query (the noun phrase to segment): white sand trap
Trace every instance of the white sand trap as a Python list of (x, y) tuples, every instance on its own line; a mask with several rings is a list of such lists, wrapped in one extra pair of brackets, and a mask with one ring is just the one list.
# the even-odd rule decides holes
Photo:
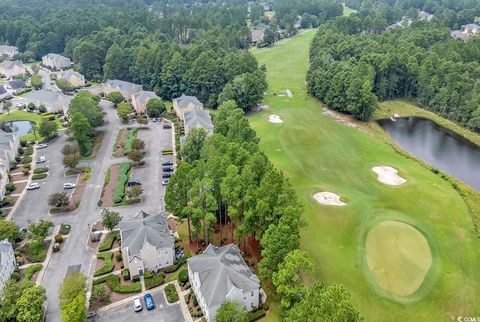
[(373, 171), (378, 174), (378, 180), (383, 183), (389, 185), (401, 185), (407, 182), (404, 178), (400, 177), (397, 170), (391, 167), (387, 166), (377, 166), (372, 168)]
[(340, 200), (340, 196), (334, 193), (330, 192), (318, 192), (320, 193), (316, 193), (313, 197), (315, 200), (321, 204), (325, 205), (334, 206), (344, 206), (347, 204)]
[(289, 98), (293, 97), (293, 96), (292, 92), (288, 89), (285, 90), (287, 91), (285, 91), (287, 95)]
[(269, 122), (274, 123), (283, 123), (283, 120), (279, 117), (281, 116), (275, 115), (269, 115), (268, 120)]

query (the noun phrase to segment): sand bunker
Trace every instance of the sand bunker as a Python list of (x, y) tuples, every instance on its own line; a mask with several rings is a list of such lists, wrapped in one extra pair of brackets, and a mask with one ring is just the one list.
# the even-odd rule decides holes
[(268, 120), (269, 122), (274, 123), (283, 123), (283, 120), (279, 117), (281, 116), (275, 115), (269, 115)]
[(287, 91), (285, 91), (287, 95), (289, 98), (293, 97), (293, 96), (292, 92), (288, 89), (285, 90)]
[(391, 167), (387, 166), (377, 166), (372, 168), (373, 171), (378, 174), (378, 180), (383, 183), (389, 185), (400, 185), (405, 183), (406, 181), (405, 179), (399, 176), (397, 170)]
[(378, 285), (384, 290), (392, 294), (403, 297), (413, 294), (422, 284), (432, 264), (432, 255), (427, 241), (423, 234), (415, 228), (408, 224), (396, 221), (384, 221), (371, 229), (367, 235), (365, 248), (368, 267)]
[(334, 193), (330, 192), (320, 192), (313, 195), (314, 199), (321, 204), (325, 205), (334, 206), (343, 206), (347, 205), (339, 199), (341, 197)]

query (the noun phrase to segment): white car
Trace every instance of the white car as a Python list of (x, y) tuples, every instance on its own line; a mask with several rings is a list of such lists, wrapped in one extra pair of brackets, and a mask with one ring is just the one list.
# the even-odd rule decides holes
[(162, 183), (163, 186), (167, 186), (169, 182), (169, 179), (165, 179), (167, 180), (163, 180)]
[(37, 163), (42, 163), (46, 162), (46, 157), (45, 156), (41, 156), (37, 159)]
[(64, 183), (63, 186), (64, 189), (72, 189), (76, 187), (76, 184), (72, 183)]
[(30, 183), (27, 187), (27, 190), (35, 190), (40, 188), (40, 187), (39, 183), (33, 182), (34, 183)]
[(43, 144), (38, 144), (37, 147), (37, 149), (42, 149), (47, 147), (48, 145), (45, 143), (41, 143)]
[(142, 306), (141, 300), (139, 296), (135, 296), (134, 298), (133, 296), (133, 303), (134, 311), (136, 312), (140, 312), (143, 308), (143, 304)]

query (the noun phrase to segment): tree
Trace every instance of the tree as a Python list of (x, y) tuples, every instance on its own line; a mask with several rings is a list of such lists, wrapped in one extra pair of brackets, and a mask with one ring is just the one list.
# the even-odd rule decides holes
[(50, 206), (60, 208), (58, 207), (63, 207), (68, 205), (70, 201), (69, 198), (65, 192), (56, 192), (58, 193), (54, 193), (49, 196), (48, 203)]
[(131, 114), (133, 113), (133, 108), (131, 104), (126, 102), (123, 102), (119, 104), (117, 108), (117, 114), (121, 119), (123, 123), (127, 123)]
[(166, 110), (165, 103), (160, 99), (152, 99), (148, 101), (146, 109), (147, 113), (147, 115), (151, 118), (157, 118)]
[(215, 213), (218, 205), (213, 191), (213, 182), (210, 178), (204, 177), (199, 177), (194, 180), (191, 187), (188, 192), (188, 197), (190, 201), (187, 208), (191, 214), (196, 236), (197, 236), (197, 242), (201, 227), (203, 226), (204, 240), (207, 245), (209, 242), (209, 236), (211, 232), (212, 226), (216, 219)]
[(31, 78), (31, 84), (34, 89), (41, 89), (43, 86), (43, 82), (41, 76), (38, 74), (33, 74)]
[(128, 153), (128, 158), (134, 162), (138, 163), (139, 162), (143, 159), (144, 155), (144, 152), (140, 150), (134, 149)]
[(109, 298), (110, 292), (106, 289), (104, 285), (100, 284), (101, 285), (94, 286), (91, 295), (91, 300), (101, 301), (102, 302), (107, 303), (109, 302)]
[(12, 221), (6, 220), (0, 220), (0, 240), (4, 240), (6, 239), (10, 241), (10, 242), (14, 242), (15, 240), (19, 235), (19, 229), (17, 225)]
[(63, 159), (63, 165), (71, 170), (75, 170), (79, 163), (80, 159), (80, 155), (77, 153), (75, 154), (69, 154), (64, 156)]
[(45, 290), (42, 286), (37, 286), (32, 282), (24, 280), (18, 283), (13, 280), (11, 280), (6, 283), (2, 292), (2, 299), (0, 303), (0, 320), (5, 321), (30, 322), (39, 322), (43, 321), (43, 305), (46, 299)]
[(75, 272), (67, 275), (61, 284), (59, 292), (61, 312), (61, 317), (64, 322), (81, 322), (85, 321), (87, 316), (86, 303), (86, 278), (81, 272)]
[(116, 107), (122, 102), (124, 102), (124, 98), (122, 94), (118, 91), (115, 91), (110, 93), (106, 96), (107, 100), (108, 100), (114, 104), (114, 107)]
[(143, 140), (139, 139), (135, 139), (132, 144), (132, 149), (137, 150), (144, 150), (145, 148), (145, 142)]
[(182, 146), (181, 151), (182, 159), (187, 162), (191, 163), (196, 160), (200, 160), (200, 152), (207, 138), (207, 132), (202, 128), (194, 128), (189, 132), (185, 141)]
[(3, 111), (8, 113), (8, 115), (12, 106), (12, 102), (8, 100), (6, 101), (4, 101), (3, 104), (2, 109)]
[(218, 310), (216, 314), (215, 320), (218, 322), (247, 322), (249, 321), (248, 317), (247, 312), (244, 305), (240, 302), (226, 301)]
[(78, 145), (74, 144), (67, 144), (69, 143), (65, 144), (63, 148), (62, 149), (62, 153), (63, 155), (78, 154), (79, 152), (79, 150)]
[(104, 116), (102, 111), (98, 104), (98, 96), (94, 95), (87, 91), (81, 90), (70, 102), (68, 111), (68, 115), (72, 118), (75, 113), (79, 113), (83, 115), (88, 121), (91, 127), (94, 128), (99, 126), (103, 124), (104, 120), (103, 121)]
[(66, 79), (60, 78), (62, 79), (57, 79), (56, 82), (57, 87), (64, 93), (66, 93), (71, 92), (74, 88), (72, 84)]
[(56, 136), (57, 134), (57, 124), (53, 121), (43, 120), (40, 125), (39, 128), (38, 133), (43, 137), (50, 139)]
[(264, 93), (267, 88), (267, 84), (265, 74), (259, 70), (253, 73), (245, 73), (234, 78), (232, 82), (226, 85), (219, 97), (219, 104), (229, 100), (234, 100), (238, 107), (242, 108), (246, 112), (250, 111), (252, 107), (263, 99)]
[(147, 117), (144, 115), (138, 115), (136, 121), (137, 119), (137, 123), (139, 123), (141, 125), (146, 126), (148, 123), (149, 122)]
[(272, 279), (273, 284), (276, 288), (277, 294), (279, 294), (281, 299), (281, 306), (285, 309), (289, 309), (294, 304), (300, 300), (305, 290), (305, 286), (300, 275), (301, 272), (313, 271), (313, 261), (306, 252), (297, 249), (287, 254), (283, 262), (279, 266), (279, 271), (273, 274)]
[(354, 322), (363, 320), (358, 312), (351, 302), (350, 295), (343, 285), (339, 284), (334, 284), (327, 287), (320, 283), (314, 283), (305, 293), (300, 302), (296, 303), (290, 310), (286, 312), (285, 321), (288, 322), (313, 321), (324, 321), (341, 322), (345, 321)]
[(91, 142), (90, 138), (93, 134), (93, 130), (87, 118), (84, 117), (80, 112), (76, 112), (71, 119), (69, 128), (80, 149), (81, 153), (85, 155), (90, 153), (91, 149)]
[(127, 190), (127, 194), (129, 199), (134, 200), (139, 199), (143, 192), (143, 189), (139, 186), (133, 186)]
[(28, 230), (32, 236), (32, 239), (37, 242), (43, 242), (44, 239), (48, 236), (49, 232), (50, 229), (55, 226), (54, 225), (52, 221), (42, 219), (36, 223), (29, 221)]
[(128, 79), (129, 63), (128, 54), (125, 50), (120, 48), (115, 42), (108, 50), (105, 60), (104, 69), (104, 82), (108, 79)]
[(107, 210), (109, 209), (104, 209), (102, 213), (102, 220), (105, 227), (110, 231), (114, 229), (122, 219), (122, 217), (118, 212)]

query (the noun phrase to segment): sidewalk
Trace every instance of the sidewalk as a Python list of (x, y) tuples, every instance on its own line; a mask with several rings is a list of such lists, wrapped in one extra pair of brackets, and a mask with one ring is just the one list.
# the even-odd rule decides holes
[(58, 234), (60, 229), (60, 225), (59, 225), (57, 226), (56, 226), (55, 230), (52, 236), (54, 237), (50, 238), (50, 240), (51, 240), (47, 254), (46, 258), (42, 264), (43, 266), (41, 271), (40, 271), (35, 284), (39, 285), (42, 283), (45, 273), (50, 261), (53, 251), (53, 247), (55, 243), (55, 241), (54, 236)]

